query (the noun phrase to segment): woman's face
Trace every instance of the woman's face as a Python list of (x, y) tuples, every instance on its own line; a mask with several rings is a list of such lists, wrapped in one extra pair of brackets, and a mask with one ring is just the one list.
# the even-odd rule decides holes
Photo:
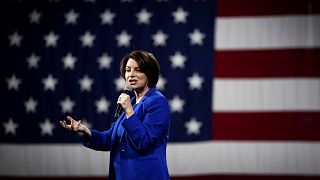
[(148, 80), (146, 74), (140, 71), (140, 69), (139, 65), (134, 59), (130, 58), (128, 59), (126, 66), (125, 77), (127, 84), (131, 85), (132, 89), (140, 91), (139, 90), (143, 91), (147, 86), (148, 84)]

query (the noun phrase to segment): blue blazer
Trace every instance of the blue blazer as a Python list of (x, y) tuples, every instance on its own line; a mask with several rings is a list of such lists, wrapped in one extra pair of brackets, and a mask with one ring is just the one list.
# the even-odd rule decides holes
[[(91, 130), (91, 137), (89, 141), (84, 140), (84, 146), (95, 150), (104, 151), (110, 151), (109, 179), (115, 179), (115, 173), (120, 173), (121, 179), (130, 180), (144, 179), (151, 180), (157, 179), (162, 180), (169, 179), (168, 169), (166, 159), (166, 146), (169, 138), (170, 110), (167, 100), (154, 86), (148, 91), (134, 109), (135, 113), (126, 120), (125, 112), (121, 115), (110, 129), (106, 131), (100, 132), (96, 130)], [(119, 160), (120, 172), (115, 171), (114, 162), (118, 155)], [(120, 139), (117, 136), (117, 130), (119, 126), (123, 127), (124, 131)]]

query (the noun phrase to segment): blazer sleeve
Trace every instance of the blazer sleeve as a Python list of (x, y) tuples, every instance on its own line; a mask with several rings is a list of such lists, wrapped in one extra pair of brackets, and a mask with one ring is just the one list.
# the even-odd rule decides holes
[(167, 142), (169, 128), (170, 116), (170, 109), (167, 101), (165, 97), (161, 96), (157, 96), (157, 98), (148, 98), (145, 103), (144, 106), (146, 113), (143, 119), (139, 119), (136, 113), (135, 113), (127, 119), (122, 122), (122, 124), (128, 135), (131, 141), (137, 150), (140, 151), (148, 150), (150, 148), (155, 144), (161, 139)]
[(88, 148), (99, 151), (110, 151), (111, 149), (111, 139), (112, 133), (114, 126), (112, 126), (109, 130), (101, 132), (93, 129), (89, 129), (91, 130), (91, 137), (89, 138), (83, 137), (83, 145)]

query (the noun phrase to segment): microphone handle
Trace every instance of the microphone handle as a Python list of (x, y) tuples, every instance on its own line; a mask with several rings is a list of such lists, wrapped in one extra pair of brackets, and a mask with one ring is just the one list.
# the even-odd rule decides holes
[(120, 112), (121, 113), (123, 108), (122, 108), (121, 104), (118, 103), (115, 111), (114, 118), (118, 119), (117, 118), (120, 116)]
[[(118, 103), (115, 111), (114, 118), (117, 119), (120, 115), (122, 113), (123, 109), (121, 105), (121, 104)], [(120, 92), (127, 94), (128, 95), (130, 95), (130, 94), (132, 90), (131, 86), (129, 89), (124, 89)]]

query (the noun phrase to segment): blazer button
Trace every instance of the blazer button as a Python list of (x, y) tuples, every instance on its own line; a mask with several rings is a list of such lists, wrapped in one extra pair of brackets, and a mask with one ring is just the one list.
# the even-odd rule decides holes
[(122, 148), (121, 152), (125, 152), (124, 148), (123, 150)]

